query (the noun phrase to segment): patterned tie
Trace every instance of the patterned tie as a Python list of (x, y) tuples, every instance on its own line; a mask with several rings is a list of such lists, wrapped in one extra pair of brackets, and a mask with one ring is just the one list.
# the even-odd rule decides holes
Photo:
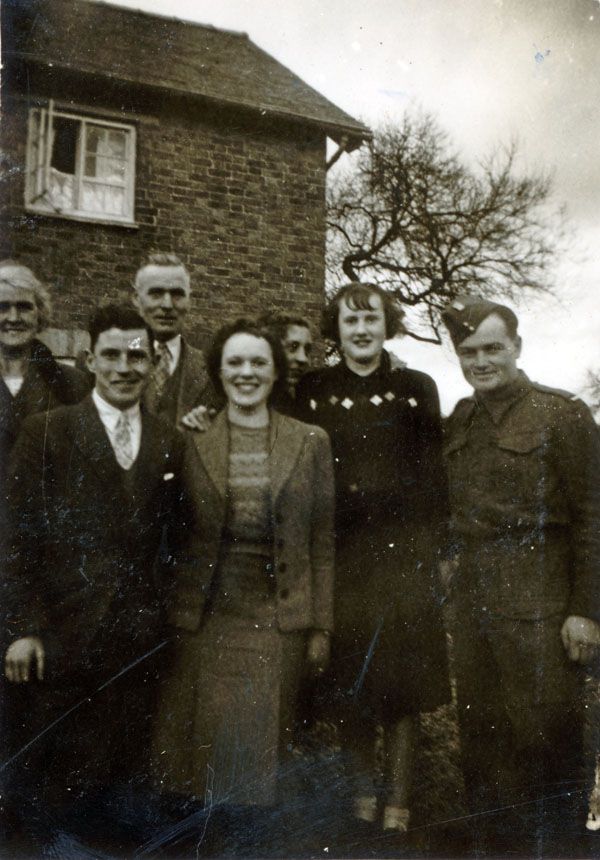
[(159, 401), (163, 392), (166, 383), (170, 375), (170, 364), (171, 354), (169, 348), (166, 343), (161, 342), (157, 342), (155, 346), (156, 357), (156, 361), (153, 372), (152, 377), (156, 394), (156, 401)]
[(132, 465), (134, 459), (133, 454), (131, 426), (126, 415), (121, 413), (116, 425), (114, 437), (114, 448), (116, 458), (119, 464), (123, 469), (128, 470)]

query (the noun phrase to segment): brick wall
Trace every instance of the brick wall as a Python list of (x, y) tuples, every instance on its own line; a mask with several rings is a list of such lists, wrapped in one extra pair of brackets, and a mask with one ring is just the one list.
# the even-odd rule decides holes
[[(184, 101), (141, 99), (130, 101), (124, 112), (121, 99), (114, 99), (114, 119), (125, 121), (133, 118), (137, 125), (136, 228), (88, 223), (25, 213), (23, 203), (23, 173), (28, 109), (24, 97), (6, 99), (3, 129), (3, 207), (1, 229), (1, 255), (18, 257), (51, 286), (55, 310), (53, 323), (58, 329), (82, 329), (93, 305), (100, 301), (129, 299), (132, 277), (147, 252), (172, 250), (180, 255), (192, 273), (193, 303), (188, 329), (189, 338), (202, 346), (211, 331), (226, 319), (274, 307), (304, 314), (316, 324), (322, 302), (324, 285), (324, 230), (325, 136)], [(53, 85), (51, 94), (63, 106), (76, 94), (71, 107), (76, 111), (97, 110), (100, 102), (85, 89), (87, 102), (81, 98), (82, 87)]]

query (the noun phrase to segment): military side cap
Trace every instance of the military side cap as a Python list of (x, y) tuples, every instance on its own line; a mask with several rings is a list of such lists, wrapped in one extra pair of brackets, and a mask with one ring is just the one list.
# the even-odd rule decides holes
[(460, 295), (447, 305), (442, 314), (442, 318), (446, 327), (455, 346), (474, 333), (483, 321), (492, 314), (498, 314), (505, 322), (510, 329), (516, 330), (518, 323), (518, 319), (512, 310), (506, 306), (477, 296)]

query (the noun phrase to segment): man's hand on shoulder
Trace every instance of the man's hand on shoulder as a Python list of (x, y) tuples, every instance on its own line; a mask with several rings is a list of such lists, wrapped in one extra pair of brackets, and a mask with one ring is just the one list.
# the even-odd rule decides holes
[(569, 657), (572, 661), (584, 664), (591, 663), (597, 655), (600, 648), (600, 625), (592, 619), (575, 615), (567, 616), (561, 631), (562, 642)]
[(15, 641), (8, 647), (5, 658), (5, 674), (7, 679), (14, 683), (25, 683), (29, 681), (33, 660), (36, 665), (36, 678), (43, 681), (45, 653), (42, 641), (38, 637), (30, 636), (21, 638)]
[(215, 413), (215, 410), (210, 409), (203, 405), (199, 405), (190, 410), (186, 415), (181, 418), (181, 424), (187, 429), (201, 432), (205, 432), (209, 428)]

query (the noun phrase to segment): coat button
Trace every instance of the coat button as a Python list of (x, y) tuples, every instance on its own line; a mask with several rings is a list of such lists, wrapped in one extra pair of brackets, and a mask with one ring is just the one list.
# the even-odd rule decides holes
[(279, 594), (280, 598), (285, 599), (287, 599), (289, 595), (289, 589), (285, 588), (284, 588), (280, 590)]

